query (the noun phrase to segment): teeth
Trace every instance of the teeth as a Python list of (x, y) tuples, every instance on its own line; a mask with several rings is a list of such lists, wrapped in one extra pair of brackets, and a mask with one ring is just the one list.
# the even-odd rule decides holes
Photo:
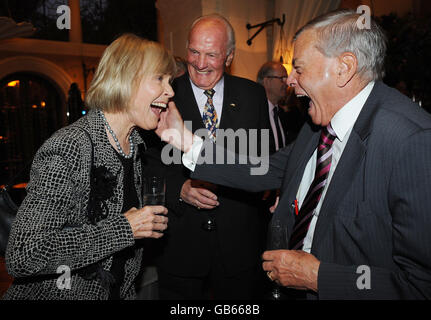
[(152, 105), (160, 108), (166, 109), (167, 107), (168, 106), (164, 103), (161, 103), (153, 102)]

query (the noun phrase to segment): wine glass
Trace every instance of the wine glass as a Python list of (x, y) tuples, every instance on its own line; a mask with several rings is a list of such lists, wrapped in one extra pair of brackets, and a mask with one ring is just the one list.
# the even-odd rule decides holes
[[(216, 218), (215, 213), (211, 210), (205, 210), (206, 219), (205, 220), (202, 224), (201, 226), (203, 230), (210, 232), (216, 230), (217, 226), (216, 225)], [(193, 180), (191, 184), (195, 187), (203, 188), (215, 193), (217, 192), (217, 185), (204, 181), (198, 180)]]
[[(268, 240), (268, 250), (280, 250), (287, 249), (287, 242), (288, 244), (286, 224), (284, 224), (282, 220), (278, 219), (274, 219), (271, 221)], [(273, 285), (273, 289), (271, 293), (272, 300), (281, 300), (282, 295), (280, 286), (274, 282)]]
[(158, 176), (154, 176), (150, 177), (143, 177), (143, 206), (154, 205), (159, 205), (164, 206), (165, 204), (166, 182), (164, 177)]
[[(143, 261), (144, 267), (140, 282), (141, 284), (139, 295), (142, 297), (153, 299), (158, 299), (157, 293), (153, 291), (157, 288), (158, 278), (157, 269), (155, 265), (154, 259), (156, 255), (157, 245), (155, 241), (159, 240), (147, 238), (139, 241), (140, 243), (145, 249), (143, 253)], [(156, 205), (165, 206), (166, 180), (163, 176), (147, 176), (143, 177), (142, 194), (142, 206), (154, 206)], [(165, 234), (165, 231), (156, 230), (157, 233)]]

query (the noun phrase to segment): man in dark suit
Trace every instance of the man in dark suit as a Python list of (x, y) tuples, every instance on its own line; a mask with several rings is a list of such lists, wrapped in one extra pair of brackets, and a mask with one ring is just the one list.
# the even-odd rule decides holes
[(287, 138), (287, 132), (284, 123), (285, 123), (284, 112), (278, 105), (281, 100), (287, 96), (287, 79), (288, 77), (287, 72), (282, 63), (270, 61), (262, 65), (258, 72), (257, 78), (257, 82), (264, 87), (268, 100), (268, 110), (271, 127), (271, 138), (275, 147), (273, 150), (269, 150), (271, 154), (286, 146)]
[[(263, 273), (260, 266), (266, 228), (258, 211), (259, 195), (190, 179), (190, 172), (180, 164), (170, 166), (167, 175), (167, 206), (169, 210), (169, 227), (166, 233), (163, 252), (158, 259), (159, 289), (161, 299), (253, 299), (262, 293), (259, 287)], [(191, 121), (194, 130), (203, 130), (205, 136), (218, 144), (223, 139), (218, 136), (221, 129), (257, 129), (260, 134), (261, 129), (269, 129), (268, 107), (264, 89), (252, 81), (225, 74), (225, 67), (229, 67), (234, 56), (235, 43), (234, 32), (228, 21), (218, 15), (200, 17), (192, 25), (189, 35), (187, 47), (188, 73), (174, 80), (175, 102), (185, 121)]]
[[(297, 95), (311, 98), (309, 112), (314, 125), (305, 124), (295, 143), (270, 157), (268, 174), (262, 176), (250, 175), (251, 165), (196, 165), (195, 160), (202, 147), (202, 142), (195, 138), (192, 147), (190, 137), (186, 134), (183, 148), (186, 152), (184, 162), (193, 172), (192, 177), (251, 191), (281, 188), (280, 200), (272, 221), (281, 221), (285, 227), (285, 250), (265, 251), (263, 267), (269, 278), (285, 287), (294, 288), (297, 294), (302, 293), (309, 299), (431, 299), (431, 196), (431, 117), (409, 99), (381, 82), (386, 48), (385, 38), (379, 26), (372, 19), (369, 27), (361, 24), (361, 16), (352, 11), (337, 11), (315, 19), (298, 31), (294, 39), (293, 70), (287, 82), (294, 87)], [(204, 142), (203, 150), (215, 147)], [(167, 115), (175, 114), (175, 108), (171, 109)]]

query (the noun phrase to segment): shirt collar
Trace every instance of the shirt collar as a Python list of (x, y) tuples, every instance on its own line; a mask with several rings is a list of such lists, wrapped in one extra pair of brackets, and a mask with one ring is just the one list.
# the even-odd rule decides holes
[(337, 139), (341, 141), (345, 138), (347, 134), (353, 127), (358, 117), (374, 86), (375, 82), (372, 81), (357, 95), (351, 100), (335, 114), (331, 121), (331, 125), (333, 129), (337, 135)]
[(268, 104), (270, 112), (274, 111), (273, 110), (276, 106), (268, 99)]
[[(224, 86), (224, 75), (216, 84), (213, 89), (215, 90), (215, 95), (219, 95), (223, 96)], [(204, 89), (202, 89), (195, 85), (189, 75), (189, 78), (193, 91), (196, 97), (197, 96), (204, 95)]]

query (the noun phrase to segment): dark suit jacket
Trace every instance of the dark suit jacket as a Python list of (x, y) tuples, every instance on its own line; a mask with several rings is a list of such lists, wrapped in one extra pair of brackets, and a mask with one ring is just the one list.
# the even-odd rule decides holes
[[(286, 112), (282, 109), (280, 109), (279, 116), (280, 121), (282, 125), (281, 130), (283, 130), (285, 137), (285, 147), (295, 141), (303, 125), (309, 118), (308, 114), (304, 114), (296, 107), (292, 107), (290, 111)], [(270, 155), (276, 152), (275, 137), (271, 126), (270, 145)], [(269, 118), (274, 115), (269, 114)]]
[[(170, 212), (167, 232), (164, 238), (163, 254), (158, 258), (158, 267), (172, 274), (183, 276), (197, 276), (207, 274), (212, 263), (212, 253), (209, 249), (211, 238), (210, 233), (202, 229), (201, 225), (206, 220), (207, 210), (198, 210), (194, 207), (179, 201), (181, 188), (185, 181), (190, 178), (190, 172), (181, 165), (171, 165), (167, 170), (167, 205)], [(263, 249), (263, 235), (267, 226), (263, 224), (258, 208), (259, 196), (255, 194), (225, 187), (218, 186), (216, 192), (220, 206), (210, 212), (216, 217), (217, 230), (216, 237), (221, 253), (220, 261), (228, 274), (233, 275), (250, 268), (258, 266)], [(268, 107), (264, 88), (252, 81), (224, 74), (224, 95), (220, 129), (269, 129)], [(194, 97), (188, 74), (186, 74), (174, 81), (173, 86), (175, 93), (174, 99), (184, 121), (192, 121), (193, 131), (204, 128), (203, 120)]]
[[(321, 261), (318, 277), (318, 295), (309, 294), (307, 298), (334, 299), (416, 299), (431, 298), (431, 139), (431, 117), (406, 97), (378, 81), (357, 120), (333, 177), (322, 206), (314, 235), (311, 253)], [(307, 124), (301, 131), (295, 143), (271, 157), (269, 171), (265, 176), (249, 176), (249, 166), (197, 166), (193, 177), (254, 191), (281, 187), (281, 199), (274, 217), (284, 220), (290, 236), (294, 223), (294, 210), (292, 206), (307, 163), (318, 144), (319, 131)], [(361, 282), (362, 271), (358, 267), (364, 265), (370, 267), (371, 290), (360, 290), (356, 284)]]

